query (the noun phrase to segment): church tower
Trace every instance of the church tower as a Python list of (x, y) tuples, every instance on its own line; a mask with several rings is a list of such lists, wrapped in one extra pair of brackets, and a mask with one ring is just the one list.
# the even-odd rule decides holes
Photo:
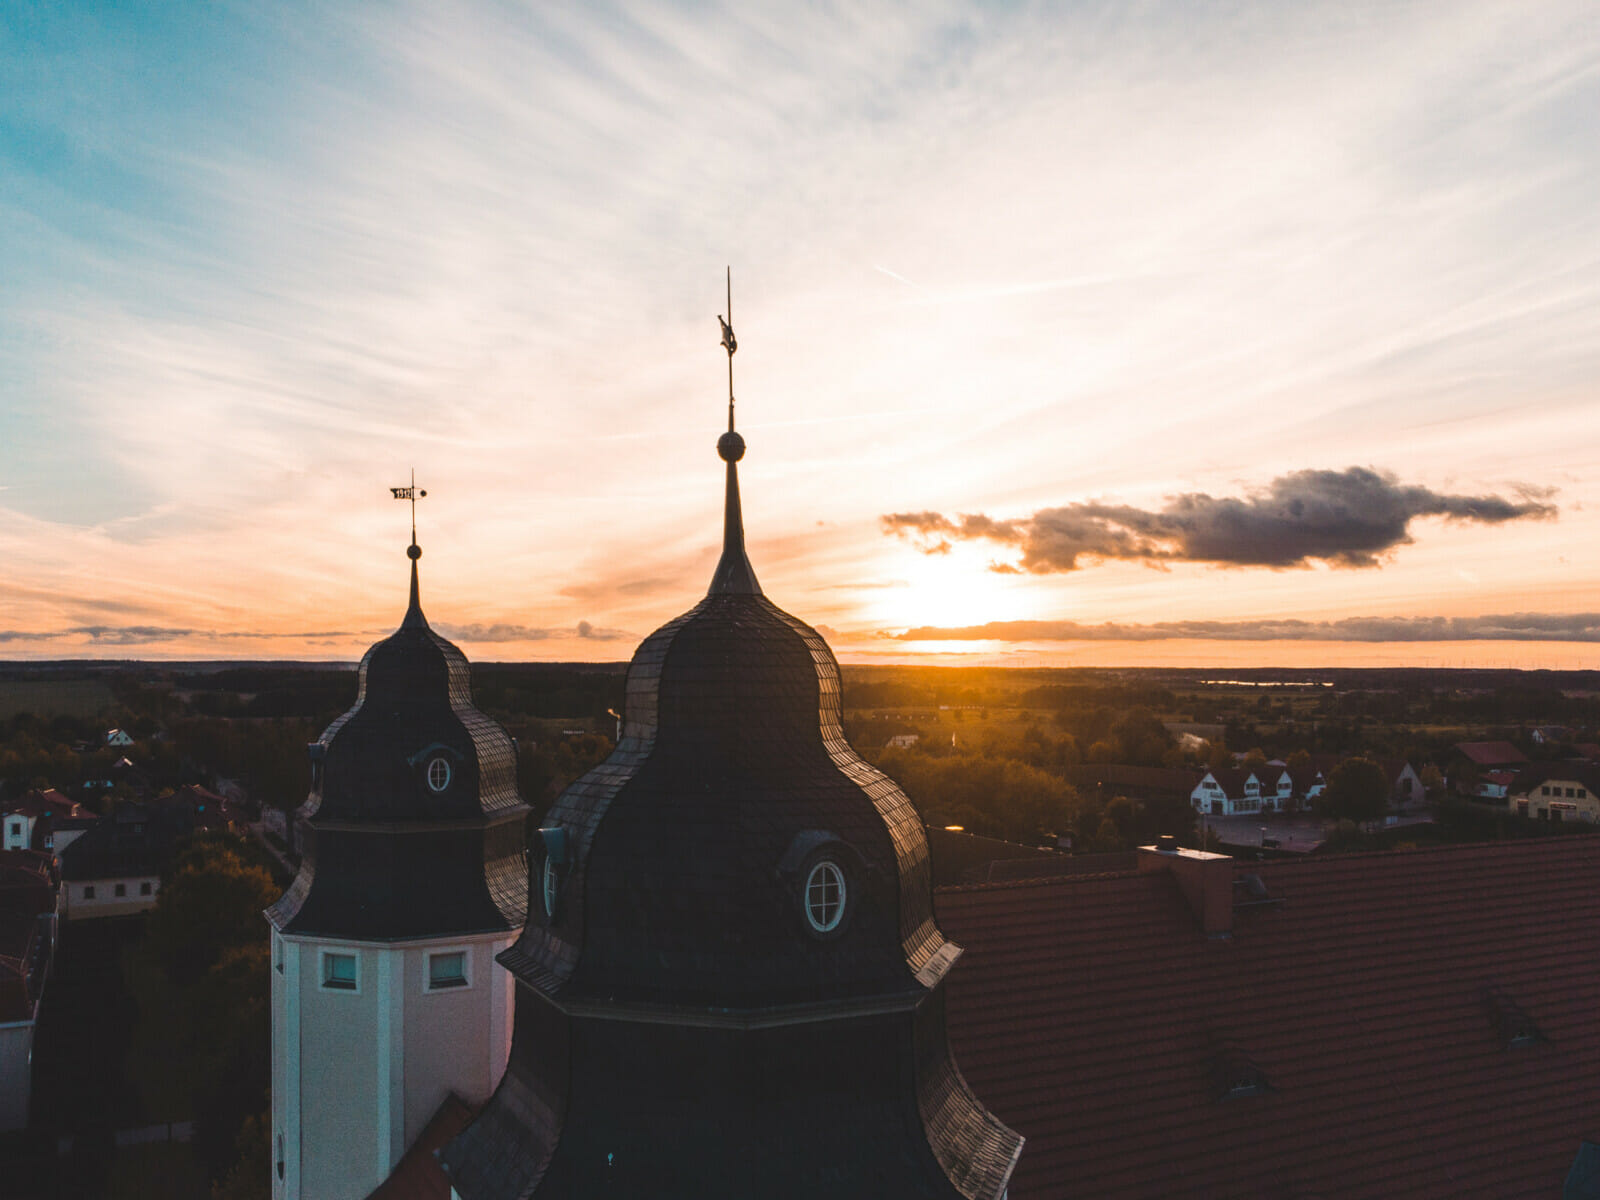
[(856, 755), (842, 735), (839, 666), (821, 635), (765, 598), (745, 551), (736, 466), (746, 446), (734, 428), (730, 394), (729, 428), (717, 444), (726, 468), (724, 548), (705, 599), (643, 641), (628, 668), (623, 736), (614, 754), (560, 796), (530, 853), (530, 911), (519, 941), (499, 958), (517, 979), (514, 1043), (506, 1076), (478, 1119), (440, 1152), (443, 1166), (461, 1200), (575, 1200), (602, 1195), (682, 1200), (771, 1198), (999, 1200), (1021, 1152), (1022, 1139), (981, 1106), (951, 1059), (945, 1032), (943, 981), (961, 950), (943, 938), (933, 919), (928, 843), (914, 807), (895, 783)]
[(274, 1200), (345, 1200), (366, 1195), (383, 1181), (450, 1092), (478, 1104), (488, 1098), (508, 1059), (512, 1020), (512, 980), (493, 961), (510, 944), (526, 915), (525, 805), (517, 795), (515, 745), (505, 730), (471, 705), (468, 662), (457, 648), (430, 629), (420, 605), (414, 532), (409, 605), (398, 631), (370, 648), (360, 664), (358, 700), (313, 743), (311, 794), (296, 815), (304, 856), (298, 877), (266, 915), (272, 926), (272, 1183)]

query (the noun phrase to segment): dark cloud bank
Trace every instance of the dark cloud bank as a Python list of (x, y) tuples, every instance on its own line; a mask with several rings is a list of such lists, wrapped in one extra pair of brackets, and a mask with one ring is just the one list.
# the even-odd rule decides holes
[(1138, 624), (1083, 624), (1071, 621), (1009, 621), (962, 627), (917, 627), (893, 636), (902, 641), (946, 640), (1053, 641), (1147, 641), (1181, 639), (1225, 641), (1270, 640), (1378, 642), (1469, 641), (1473, 640), (1600, 642), (1600, 612), (1566, 614), (1520, 613), (1458, 618), (1430, 617), (1359, 617), (1328, 621), (1295, 620), (1179, 621)]
[(1423, 486), (1403, 485), (1391, 473), (1353, 466), (1344, 470), (1303, 470), (1279, 476), (1261, 491), (1236, 498), (1189, 492), (1171, 497), (1159, 511), (1085, 501), (1037, 511), (1030, 518), (996, 519), (983, 514), (897, 513), (881, 517), (885, 532), (912, 539), (926, 554), (948, 553), (954, 540), (986, 540), (1018, 548), (1020, 561), (993, 565), (1000, 572), (1046, 574), (1080, 569), (1080, 558), (1132, 560), (1158, 565), (1170, 562), (1201, 562), (1233, 567), (1294, 568), (1321, 561), (1337, 567), (1372, 568), (1397, 547), (1411, 543), (1409, 523), (1421, 517), (1494, 524), (1516, 520), (1553, 518), (1557, 511), (1546, 493), (1528, 493), (1513, 501), (1494, 495), (1443, 494)]

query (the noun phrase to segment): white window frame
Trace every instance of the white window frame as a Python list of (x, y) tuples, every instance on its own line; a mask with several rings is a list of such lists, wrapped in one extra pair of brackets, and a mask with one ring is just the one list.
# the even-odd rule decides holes
[(547, 919), (553, 919), (554, 909), (559, 898), (560, 882), (559, 868), (554, 862), (552, 858), (547, 855), (544, 861), (541, 876), (541, 897)]
[[(448, 788), (453, 777), (453, 770), (447, 758), (442, 755), (436, 755), (429, 760), (425, 768), (425, 779), (430, 790), (436, 793), (441, 793)], [(442, 778), (436, 782), (435, 775), (436, 769), (442, 770)]]
[[(319, 948), (317, 977), (319, 982), (319, 991), (344, 995), (361, 995), (361, 957), (355, 949), (327, 948)], [(350, 958), (355, 965), (355, 973), (354, 988), (330, 984), (327, 961), (331, 957)]]
[[(816, 862), (808, 873), (802, 890), (802, 902), (808, 925), (817, 934), (832, 934), (840, 928), (848, 907), (848, 883), (844, 872), (837, 862), (829, 858), (823, 858)], [(837, 890), (837, 898), (831, 902), (834, 906), (831, 917), (819, 916), (819, 910), (826, 914), (829, 900), (813, 901), (813, 889), (821, 887), (825, 897), (830, 873)]]
[[(470, 948), (465, 946), (443, 948), (426, 952), (424, 957), (423, 992), (432, 994), (470, 991), (473, 987)], [(433, 980), (432, 963), (434, 959), (458, 954), (461, 958), (463, 982), (458, 984), (434, 985)]]

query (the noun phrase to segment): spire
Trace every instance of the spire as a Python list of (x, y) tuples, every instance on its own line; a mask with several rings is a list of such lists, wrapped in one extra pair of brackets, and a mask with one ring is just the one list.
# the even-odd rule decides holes
[(422, 553), (417, 541), (415, 515), (416, 500), (427, 495), (427, 491), (416, 488), (413, 469), (410, 485), (405, 487), (391, 487), (392, 497), (409, 501), (411, 506), (411, 542), (406, 553), (411, 561), (411, 571), (409, 605), (401, 628), (417, 625), (427, 626), (420, 607), (418, 571), (417, 562)]
[(726, 473), (725, 525), (723, 551), (709, 590), (709, 594), (762, 594), (745, 550), (742, 517), (736, 463), (744, 455), (745, 443), (738, 433), (731, 429), (720, 437), (717, 444), (718, 452), (727, 464)]
[(420, 608), (419, 587), (419, 579), (417, 561), (421, 556), (420, 546), (414, 540), (406, 552), (411, 561), (409, 603), (401, 628), (419, 624), (426, 626), (426, 621)]
[(725, 511), (724, 548), (709, 590), (709, 594), (762, 594), (745, 551), (741, 509), (736, 465), (745, 452), (745, 442), (735, 429), (732, 364), (737, 345), (731, 322), (731, 267), (727, 276), (727, 318), (718, 315), (722, 336), (721, 342), (728, 355), (728, 430), (717, 441), (718, 454), (727, 464)]

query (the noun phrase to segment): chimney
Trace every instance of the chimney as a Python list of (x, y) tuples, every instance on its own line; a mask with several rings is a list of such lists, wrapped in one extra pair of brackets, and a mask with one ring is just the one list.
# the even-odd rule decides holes
[(1177, 847), (1174, 837), (1162, 836), (1159, 845), (1138, 847), (1137, 858), (1140, 874), (1167, 872), (1174, 876), (1208, 938), (1227, 939), (1231, 936), (1233, 907), (1232, 886), (1232, 860), (1230, 856)]

